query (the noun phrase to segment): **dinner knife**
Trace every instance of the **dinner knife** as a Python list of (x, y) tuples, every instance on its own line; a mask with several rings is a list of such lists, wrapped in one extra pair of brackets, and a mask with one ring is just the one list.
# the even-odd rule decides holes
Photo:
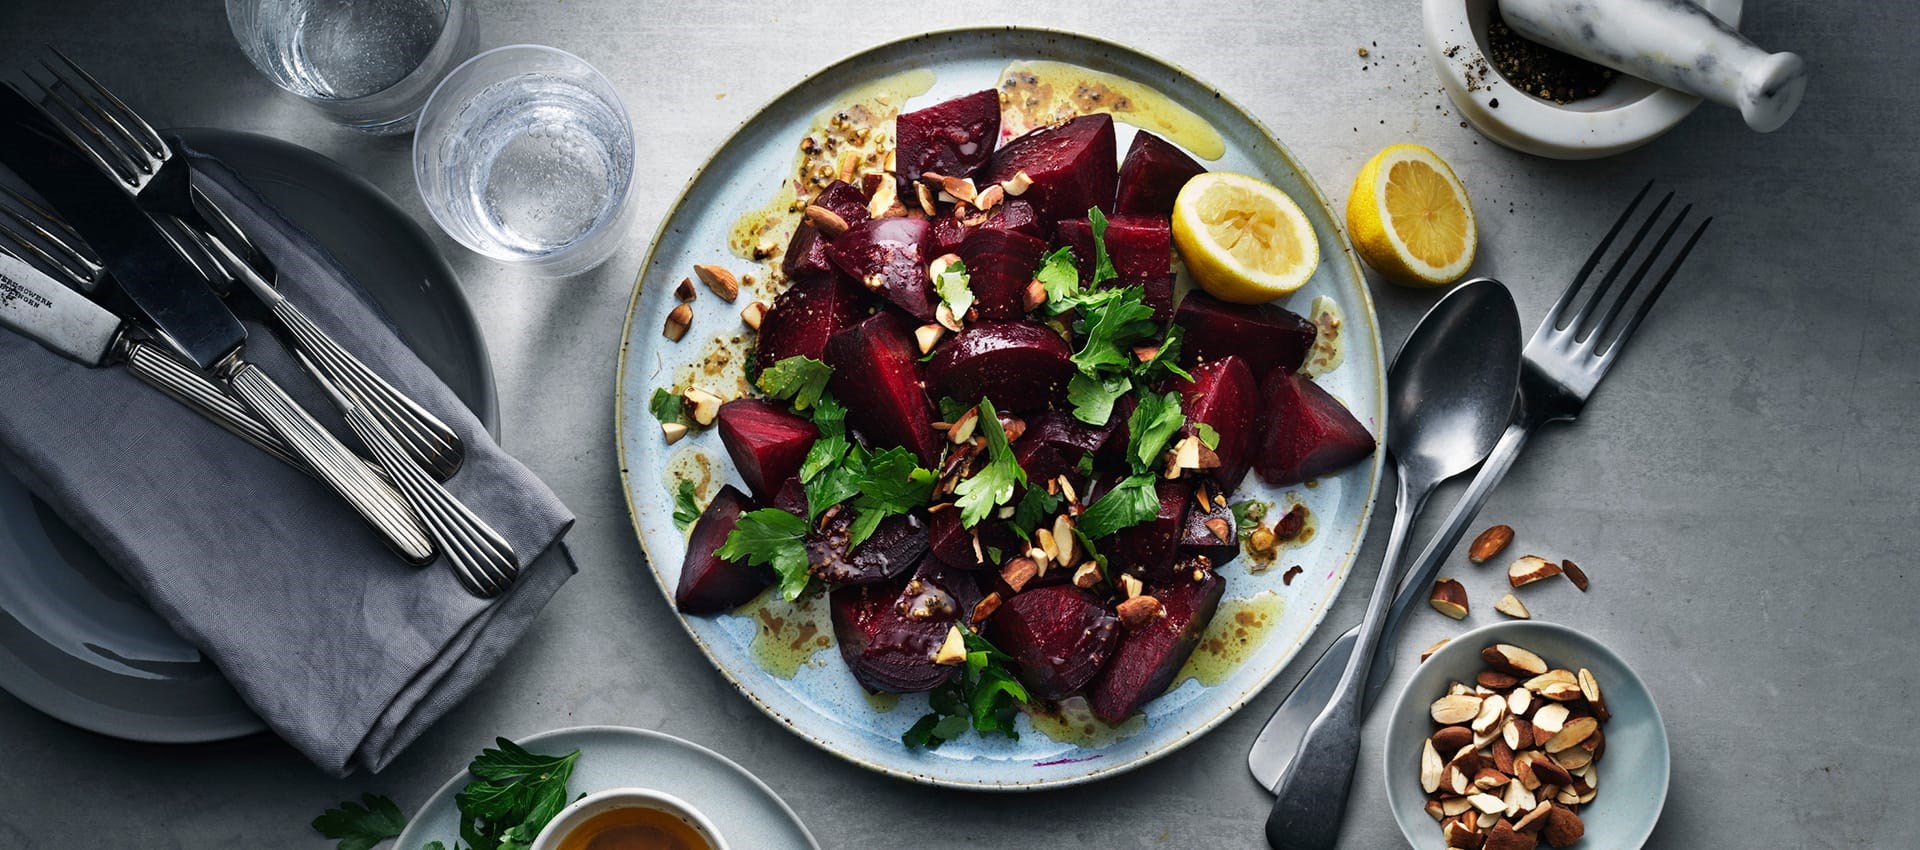
[[(91, 368), (123, 363), (140, 378), (277, 457), (305, 471), (313, 471), (304, 455), (282, 438), (281, 433), (262, 423), (205, 377), (147, 341), (139, 330), (82, 294), (16, 258), (0, 252), (0, 325), (31, 339), (55, 353)], [(421, 531), (417, 540), (406, 536), (405, 529), (419, 526), (399, 494), (356, 456), (348, 455), (337, 462), (359, 466), (365, 478), (365, 506), (379, 516), (397, 518), (374, 523), (398, 553), (412, 561), (430, 560), (432, 549)], [(295, 427), (287, 436), (291, 439), (309, 439), (313, 436)], [(281, 394), (284, 405), (300, 410)], [(320, 427), (309, 418), (305, 421), (316, 431)], [(388, 525), (401, 530), (388, 535)], [(241, 368), (258, 371), (248, 363)], [(267, 401), (269, 407), (283, 402)]]

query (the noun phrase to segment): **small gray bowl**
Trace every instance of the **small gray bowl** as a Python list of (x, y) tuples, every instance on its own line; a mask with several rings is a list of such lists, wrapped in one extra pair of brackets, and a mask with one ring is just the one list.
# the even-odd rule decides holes
[(1395, 818), (1410, 845), (1418, 850), (1443, 847), (1439, 826), (1427, 813), (1418, 777), (1422, 744), (1434, 727), (1428, 710), (1432, 702), (1445, 694), (1450, 680), (1471, 683), (1478, 672), (1487, 668), (1479, 652), (1488, 645), (1507, 642), (1540, 655), (1550, 667), (1590, 668), (1601, 687), (1611, 719), (1603, 725), (1605, 748), (1599, 769), (1598, 797), (1579, 812), (1588, 834), (1578, 846), (1629, 850), (1642, 847), (1659, 819), (1668, 791), (1670, 776), (1669, 743), (1661, 716), (1646, 686), (1617, 654), (1587, 635), (1562, 625), (1535, 621), (1510, 621), (1486, 625), (1457, 636), (1420, 665), (1394, 702), (1384, 752), (1386, 792)]

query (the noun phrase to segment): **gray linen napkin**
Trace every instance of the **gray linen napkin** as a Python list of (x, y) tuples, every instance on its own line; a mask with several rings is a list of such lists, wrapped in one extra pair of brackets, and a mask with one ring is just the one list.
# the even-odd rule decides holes
[[(282, 290), (323, 329), (454, 429), (467, 446), (465, 463), (448, 487), (505, 536), (528, 568), (512, 590), (491, 602), (468, 595), (442, 561), (416, 570), (388, 552), (370, 529), (317, 481), (292, 470), (135, 379), (124, 368), (86, 369), (11, 333), (0, 332), (0, 461), (84, 535), (174, 629), (205, 652), (269, 726), (323, 769), (342, 776), (361, 766), (377, 772), (481, 681), (575, 568), (561, 539), (574, 517), (533, 473), (502, 450), (452, 392), (405, 345), (388, 321), (332, 258), (217, 161), (196, 155), (196, 183), (223, 205), (277, 267)], [(250, 320), (247, 355), (342, 436), (339, 418), (267, 327)]]

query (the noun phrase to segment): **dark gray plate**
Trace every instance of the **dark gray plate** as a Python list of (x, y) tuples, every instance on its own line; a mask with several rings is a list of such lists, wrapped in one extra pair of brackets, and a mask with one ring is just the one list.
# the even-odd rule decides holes
[[(0, 688), (59, 720), (115, 737), (159, 743), (207, 742), (242, 736), (265, 728), (203, 655), (169, 629), (70, 527), (10, 476), (0, 472)], [(498, 413), (490, 364), (480, 332), (452, 271), (420, 228), (375, 187), (318, 153), (265, 136), (221, 130), (183, 130), (179, 134), (197, 148), (222, 158), (295, 223), (328, 248), (381, 306), (414, 349), (496, 435)]]

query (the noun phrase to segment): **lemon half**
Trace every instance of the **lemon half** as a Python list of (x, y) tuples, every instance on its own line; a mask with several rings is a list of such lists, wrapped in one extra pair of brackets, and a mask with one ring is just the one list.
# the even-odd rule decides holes
[(1434, 151), (1419, 145), (1403, 144), (1387, 147), (1367, 162), (1356, 178), (1346, 207), (1347, 226), (1356, 250), (1366, 262), (1394, 283), (1412, 286), (1442, 286), (1460, 279), (1472, 264), (1477, 244), (1477, 227), (1468, 194), (1449, 166)]
[(1319, 253), (1316, 235), (1301, 208), (1281, 190), (1256, 178), (1234, 173), (1207, 172), (1190, 179), (1176, 198), (1171, 224), (1173, 241), (1197, 284), (1212, 295), (1228, 302), (1255, 304), (1288, 295), (1303, 286), (1318, 267)]

